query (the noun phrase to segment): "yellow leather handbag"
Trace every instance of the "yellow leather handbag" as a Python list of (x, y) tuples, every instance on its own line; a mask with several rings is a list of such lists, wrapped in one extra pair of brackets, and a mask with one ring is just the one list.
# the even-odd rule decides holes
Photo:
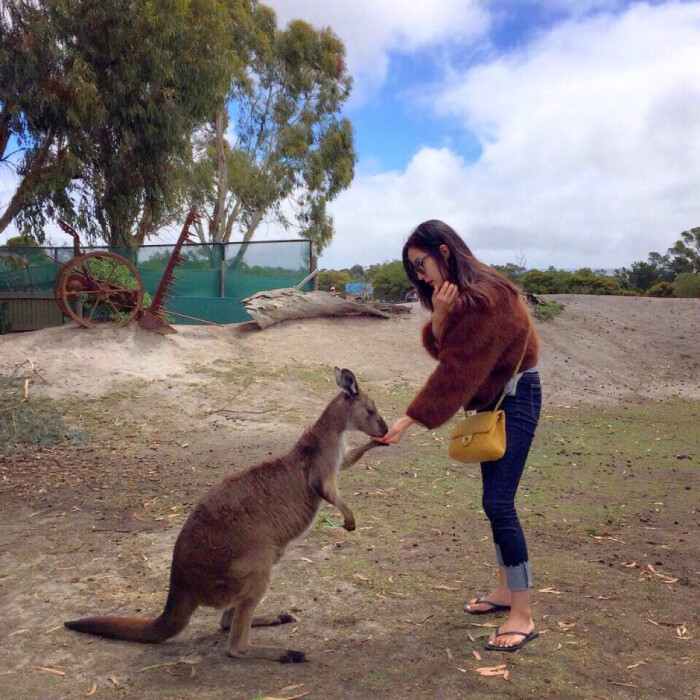
[[(448, 453), (451, 458), (466, 463), (487, 462), (499, 459), (505, 454), (506, 444), (506, 419), (505, 412), (499, 408), (506, 394), (505, 387), (494, 410), (470, 414), (458, 421), (451, 432)], [(530, 331), (528, 333), (523, 351), (512, 378), (518, 374), (529, 343)]]
[(490, 461), (500, 459), (505, 453), (506, 442), (505, 425), (505, 414), (503, 410), (494, 410), (468, 415), (459, 421), (452, 429), (448, 451), (450, 458), (463, 462), (470, 463)]

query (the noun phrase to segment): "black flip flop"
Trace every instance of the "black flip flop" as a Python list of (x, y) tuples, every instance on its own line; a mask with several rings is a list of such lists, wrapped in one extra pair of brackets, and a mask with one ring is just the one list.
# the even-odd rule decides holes
[(538, 637), (540, 633), (535, 629), (528, 633), (517, 631), (504, 632), (500, 633), (497, 628), (495, 637), (510, 635), (519, 635), (524, 638), (519, 643), (507, 646), (501, 646), (495, 645), (488, 641), (484, 646), (484, 649), (488, 651), (497, 651), (512, 652), (521, 648), (530, 641)]
[[(468, 603), (464, 603), (463, 608), (464, 612), (474, 615), (479, 615), (488, 614), (499, 611), (506, 611), (510, 610), (511, 606), (498, 604), (491, 601), (480, 596), (476, 598), (475, 602), (472, 604)], [(484, 610), (471, 610), (469, 605), (477, 605), (480, 604), (489, 605), (490, 607)]]

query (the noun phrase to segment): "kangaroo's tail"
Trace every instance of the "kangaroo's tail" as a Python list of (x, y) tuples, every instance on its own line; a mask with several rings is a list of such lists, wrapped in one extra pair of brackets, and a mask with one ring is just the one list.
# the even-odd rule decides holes
[(171, 586), (163, 613), (156, 618), (118, 617), (96, 617), (86, 618), (64, 622), (66, 628), (80, 632), (121, 640), (145, 643), (156, 643), (164, 641), (176, 635), (184, 629), (197, 606), (186, 593), (174, 590)]

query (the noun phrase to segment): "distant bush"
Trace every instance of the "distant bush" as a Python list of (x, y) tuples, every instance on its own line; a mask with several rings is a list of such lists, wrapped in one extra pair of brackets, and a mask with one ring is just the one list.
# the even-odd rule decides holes
[(569, 293), (578, 294), (611, 295), (619, 293), (619, 285), (612, 279), (600, 275), (582, 276), (574, 273), (569, 282)]
[(514, 283), (519, 284), (520, 276), (527, 270), (523, 266), (512, 263), (509, 263), (505, 265), (493, 265), (494, 268), (502, 275)]
[(675, 296), (673, 284), (665, 281), (654, 284), (646, 293), (646, 296), (653, 297), (670, 298)]
[(524, 273), (519, 277), (519, 281), (524, 291), (536, 294), (584, 294), (605, 295), (620, 294), (622, 290), (618, 280), (612, 277), (584, 268), (574, 273), (561, 270), (530, 270)]
[(405, 272), (402, 261), (396, 260), (391, 262), (385, 263), (377, 270), (373, 280), (375, 299), (383, 299), (387, 301), (403, 301), (407, 290), (411, 288), (411, 284)]
[(675, 294), (675, 296), (685, 298), (700, 298), (700, 274), (692, 273), (684, 273), (676, 276), (673, 283), (673, 287)]
[(329, 292), (332, 286), (338, 292), (344, 292), (345, 284), (351, 281), (351, 276), (349, 270), (343, 270), (339, 271), (333, 270), (323, 270), (317, 275), (318, 283), (318, 290)]

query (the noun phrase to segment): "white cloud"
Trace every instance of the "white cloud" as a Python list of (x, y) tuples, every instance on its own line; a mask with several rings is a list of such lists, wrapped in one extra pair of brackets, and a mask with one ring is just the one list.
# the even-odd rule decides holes
[(415, 226), (425, 219), (442, 217), (456, 227), (464, 222), (464, 194), (454, 187), (454, 182), (465, 182), (468, 167), (464, 160), (447, 149), (423, 149), (415, 155), (404, 172), (393, 171), (374, 175), (359, 175), (354, 181), (350, 189), (343, 193), (331, 204), (330, 209), (335, 221), (336, 234), (330, 248), (321, 256), (320, 265), (329, 268), (345, 268), (357, 263), (365, 265), (399, 258), (404, 240)]
[(276, 10), (279, 26), (285, 26), (290, 19), (301, 18), (318, 27), (330, 26), (346, 45), (349, 70), (355, 81), (352, 100), (360, 103), (368, 92), (381, 86), (387, 74), (390, 51), (409, 53), (419, 49), (445, 43), (456, 43), (482, 36), (489, 26), (489, 15), (483, 6), (483, 0), (395, 0), (357, 0), (353, 2), (318, 0), (269, 0), (265, 3)]
[[(481, 140), (484, 150), (478, 161), (469, 165), (447, 150), (419, 152), (404, 172), (358, 178), (333, 206), (338, 234), (321, 262), (330, 268), (397, 257), (408, 232), (424, 218), (441, 218), (454, 225), (481, 258), (496, 263), (514, 261), (523, 254), (531, 267), (619, 267), (646, 258), (650, 251), (665, 252), (683, 230), (700, 222), (700, 88), (696, 79), (700, 58), (700, 3), (655, 6), (637, 5), (619, 16), (605, 15), (561, 25), (520, 51), (475, 68), (436, 88), (433, 101), (440, 113), (459, 118)], [(382, 254), (358, 239), (359, 231), (376, 231)]]

